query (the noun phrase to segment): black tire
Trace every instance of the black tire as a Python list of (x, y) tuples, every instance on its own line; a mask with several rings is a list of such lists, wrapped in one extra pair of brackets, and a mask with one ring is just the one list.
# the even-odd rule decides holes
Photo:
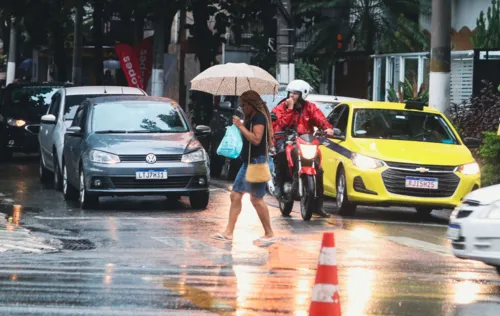
[(416, 210), (418, 215), (423, 217), (428, 216), (432, 213), (433, 209), (429, 207), (416, 207)]
[(500, 276), (500, 266), (495, 266), (497, 272)]
[(67, 168), (63, 160), (63, 186), (62, 190), (65, 200), (70, 201), (75, 200), (77, 197), (78, 191), (69, 183), (68, 178), (67, 172)]
[[(337, 197), (336, 199), (338, 210), (339, 215), (344, 216), (352, 216), (355, 214), (357, 206), (349, 202), (347, 190), (347, 184), (345, 172), (341, 166), (337, 173)], [(339, 194), (340, 191), (340, 196)]]
[(210, 163), (210, 173), (211, 177), (217, 178), (220, 177), (221, 173), (223, 169), (224, 164), (224, 160), (222, 160), (215, 154), (213, 154)]
[(210, 196), (209, 191), (203, 191), (199, 192), (194, 192), (190, 194), (189, 198), (191, 206), (194, 209), (206, 209), (208, 205)]
[(46, 184), (50, 183), (52, 177), (50, 172), (44, 165), (42, 156), (40, 154), (39, 165), (39, 177), (40, 181), (42, 184)]
[(304, 221), (308, 221), (311, 219), (315, 209), (316, 204), (316, 200), (315, 196), (316, 188), (315, 177), (310, 175), (302, 175), (302, 195), (300, 200), (301, 210), (301, 215)]
[(0, 161), (5, 162), (11, 161), (13, 154), (12, 150), (4, 146), (0, 148)]
[(288, 201), (284, 200), (282, 197), (278, 199), (280, 211), (283, 216), (288, 217), (289, 217), (292, 211), (294, 203), (293, 199), (290, 201)]
[(62, 173), (60, 169), (56, 153), (54, 153), (54, 163), (53, 182), (53, 186), (55, 190), (60, 191), (62, 190), (63, 184)]
[(94, 209), (98, 208), (99, 204), (99, 196), (89, 193), (86, 189), (84, 178), (84, 171), (80, 169), (79, 176), (79, 200), (80, 208), (84, 210), (87, 209)]

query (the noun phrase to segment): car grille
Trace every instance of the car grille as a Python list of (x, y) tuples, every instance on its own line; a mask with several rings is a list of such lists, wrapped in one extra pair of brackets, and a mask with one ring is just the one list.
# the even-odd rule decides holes
[(182, 176), (180, 177), (171, 177), (167, 179), (149, 180), (138, 180), (134, 178), (128, 177), (111, 177), (110, 179), (112, 183), (116, 189), (160, 189), (177, 188), (181, 189), (189, 186), (192, 177), (186, 176)]
[(26, 128), (27, 131), (34, 134), (38, 134), (40, 130), (40, 126), (38, 125), (27, 125)]
[[(120, 155), (119, 157), (121, 162), (146, 162), (146, 155)], [(157, 160), (155, 161), (158, 162), (164, 162), (181, 161), (182, 159), (182, 155), (156, 155)]]
[[(382, 173), (382, 177), (385, 187), (390, 193), (409, 196), (418, 197), (438, 198), (443, 197), (451, 197), (456, 190), (460, 182), (460, 178), (452, 172), (446, 173), (430, 173), (432, 172), (423, 173), (416, 171), (410, 171), (394, 169), (388, 169)], [(422, 177), (435, 178), (439, 181), (437, 190), (431, 189), (405, 188), (406, 177)]]
[(392, 162), (386, 162), (387, 165), (391, 168), (393, 168), (415, 170), (419, 168), (425, 168), (429, 170), (429, 172), (453, 172), (456, 168), (456, 166), (450, 166), (430, 165), (408, 164), (404, 163)]

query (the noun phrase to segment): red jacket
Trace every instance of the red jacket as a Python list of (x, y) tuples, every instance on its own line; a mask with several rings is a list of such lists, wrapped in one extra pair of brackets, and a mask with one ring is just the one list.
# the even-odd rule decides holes
[(333, 128), (331, 124), (327, 120), (320, 109), (313, 103), (306, 101), (302, 111), (301, 117), (299, 110), (291, 110), (287, 109), (286, 100), (277, 106), (272, 110), (276, 115), (278, 119), (273, 124), (273, 128), (274, 132), (284, 131), (288, 127), (297, 126), (297, 131), (299, 135), (308, 134), (313, 134), (315, 126), (321, 129), (325, 130), (329, 128)]

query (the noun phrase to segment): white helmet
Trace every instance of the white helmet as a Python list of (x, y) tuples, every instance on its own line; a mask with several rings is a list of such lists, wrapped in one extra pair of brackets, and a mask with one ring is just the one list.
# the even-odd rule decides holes
[(291, 92), (295, 91), (303, 93), (302, 94), (302, 99), (306, 99), (309, 94), (311, 90), (311, 87), (306, 81), (302, 80), (292, 80), (287, 86), (286, 91)]

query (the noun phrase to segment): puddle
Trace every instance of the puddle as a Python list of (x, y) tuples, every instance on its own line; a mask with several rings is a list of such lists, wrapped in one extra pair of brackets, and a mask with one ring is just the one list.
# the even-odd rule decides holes
[(96, 245), (91, 241), (87, 239), (72, 238), (68, 238), (64, 237), (65, 238), (58, 237), (57, 239), (61, 241), (62, 243), (62, 249), (65, 250), (72, 250), (76, 251), (81, 250), (92, 250), (96, 248)]

